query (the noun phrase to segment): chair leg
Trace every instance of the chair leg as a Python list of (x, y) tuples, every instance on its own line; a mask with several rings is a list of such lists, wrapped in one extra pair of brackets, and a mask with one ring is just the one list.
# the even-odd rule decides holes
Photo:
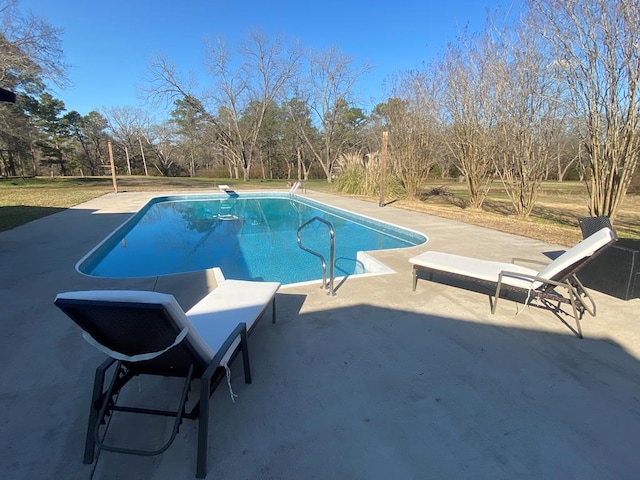
[(499, 281), (497, 285), (495, 294), (493, 298), (493, 300), (492, 301), (490, 296), (491, 310), (491, 314), (495, 314), (499, 297), (500, 297), (501, 285), (501, 281)]
[(573, 313), (575, 319), (578, 336), (578, 337), (582, 339), (583, 337), (580, 320), (580, 318), (576, 304), (576, 300), (575, 296), (571, 290), (570, 289), (569, 294), (570, 302), (572, 307)]
[[(595, 301), (589, 293), (584, 286), (575, 275), (571, 276), (574, 283), (574, 286), (576, 298), (580, 303), (582, 311), (586, 311), (592, 316), (596, 317), (596, 305)], [(589, 301), (589, 306), (585, 301), (585, 299)]]
[(95, 375), (94, 385), (92, 398), (90, 406), (89, 418), (85, 443), (85, 447), (83, 461), (84, 464), (92, 464), (95, 456), (95, 446), (94, 435), (93, 433), (97, 422), (99, 407), (97, 404), (101, 394), (104, 383), (104, 371), (99, 372), (98, 369)]
[(413, 291), (417, 290), (416, 289), (418, 277), (417, 276), (417, 272), (414, 266), (413, 273)]
[(205, 478), (207, 473), (208, 434), (209, 414), (209, 407), (210, 385), (211, 380), (210, 376), (203, 376), (200, 380), (200, 389), (199, 410), (198, 414), (199, 418), (198, 423), (198, 440), (197, 451), (196, 478)]
[(241, 343), (240, 343), (243, 359), (244, 374), (245, 378), (245, 383), (250, 384), (252, 383), (250, 364), (249, 355), (247, 332), (246, 328), (244, 328), (241, 333)]
[(272, 324), (275, 324), (276, 322), (276, 297), (274, 296), (272, 300)]
[(104, 382), (105, 374), (108, 368), (114, 363), (115, 359), (108, 359), (97, 368), (95, 373), (93, 391), (90, 408), (89, 418), (85, 443), (85, 447), (83, 461), (84, 464), (92, 464), (95, 457), (95, 439), (94, 434), (98, 421), (99, 423), (100, 399), (103, 394)]

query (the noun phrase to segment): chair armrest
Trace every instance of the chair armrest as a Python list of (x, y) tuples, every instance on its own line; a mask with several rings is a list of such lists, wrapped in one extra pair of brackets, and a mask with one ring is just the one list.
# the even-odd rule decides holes
[[(591, 296), (587, 293), (579, 279), (574, 274), (569, 277), (574, 279), (575, 285), (567, 279), (562, 282), (543, 278), (536, 275), (532, 275), (515, 272), (501, 271), (499, 277), (496, 289), (496, 297), (498, 297), (502, 286), (502, 278), (504, 274), (517, 275), (521, 277), (528, 278), (546, 285), (552, 285), (555, 287), (562, 287), (566, 289), (569, 296), (569, 300), (572, 305), (574, 311), (574, 315), (577, 320), (577, 310), (576, 303), (579, 302), (582, 309), (590, 313), (594, 317), (596, 313), (596, 305)], [(587, 298), (590, 304), (589, 306), (581, 296), (582, 295)], [(528, 291), (530, 296), (531, 291), (537, 291), (537, 289), (532, 289)], [(582, 334), (578, 331), (580, 338), (582, 338)], [(538, 293), (545, 293), (544, 291)]]
[(560, 282), (553, 280), (537, 276), (519, 272), (515, 272), (503, 270), (499, 272), (498, 285), (502, 285), (502, 276), (507, 275), (521, 277), (526, 278), (546, 284), (557, 286), (566, 287), (564, 288), (572, 289), (571, 285), (567, 282)]

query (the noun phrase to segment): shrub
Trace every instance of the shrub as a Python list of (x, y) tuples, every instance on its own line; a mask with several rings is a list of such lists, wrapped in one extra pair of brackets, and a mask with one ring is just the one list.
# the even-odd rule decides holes
[[(367, 196), (374, 196), (379, 195), (380, 175), (380, 163), (377, 156), (368, 156), (368, 160), (359, 153), (353, 153), (351, 154), (344, 154), (338, 159), (336, 170), (338, 176), (334, 182), (335, 189), (344, 193)], [(386, 193), (390, 196), (398, 197), (404, 196), (405, 191), (400, 180), (396, 177), (392, 175), (387, 175), (385, 185)]]

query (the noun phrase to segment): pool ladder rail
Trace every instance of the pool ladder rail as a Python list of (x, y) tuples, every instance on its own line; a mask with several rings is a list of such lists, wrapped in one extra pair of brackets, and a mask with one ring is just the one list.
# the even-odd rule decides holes
[(289, 191), (291, 197), (293, 197), (297, 190), (301, 189), (301, 193), (306, 193), (306, 188), (303, 182), (299, 180), (298, 179), (291, 187)]
[[(305, 251), (319, 258), (322, 262), (323, 274), (321, 289), (328, 288), (330, 291), (326, 294), (332, 297), (336, 295), (334, 287), (334, 273), (335, 251), (335, 231), (333, 225), (328, 221), (318, 216), (315, 216), (300, 226), (297, 231), (297, 241), (300, 248)], [(324, 224), (329, 228), (330, 238), (330, 266), (329, 283), (327, 283), (327, 264), (323, 256), (319, 253), (304, 246), (301, 239), (301, 231), (310, 224), (317, 221)]]

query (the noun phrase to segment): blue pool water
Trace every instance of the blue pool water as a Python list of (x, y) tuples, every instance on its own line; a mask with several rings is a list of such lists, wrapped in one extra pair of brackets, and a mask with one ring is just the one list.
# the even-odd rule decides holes
[[(226, 195), (165, 197), (155, 198), (79, 263), (78, 270), (92, 276), (116, 278), (145, 277), (202, 270), (219, 266), (227, 279), (278, 281), (285, 284), (321, 279), (322, 275), (321, 263), (318, 258), (300, 249), (297, 243), (297, 228), (316, 215), (331, 222), (335, 230), (335, 276), (362, 273), (362, 264), (357, 259), (358, 252), (363, 251), (399, 248), (417, 245), (427, 241), (422, 234), (357, 215), (300, 197), (291, 197), (287, 194), (246, 194), (231, 196)], [(301, 238), (304, 245), (322, 254), (329, 263), (329, 229), (322, 222), (314, 222), (302, 230)]]

